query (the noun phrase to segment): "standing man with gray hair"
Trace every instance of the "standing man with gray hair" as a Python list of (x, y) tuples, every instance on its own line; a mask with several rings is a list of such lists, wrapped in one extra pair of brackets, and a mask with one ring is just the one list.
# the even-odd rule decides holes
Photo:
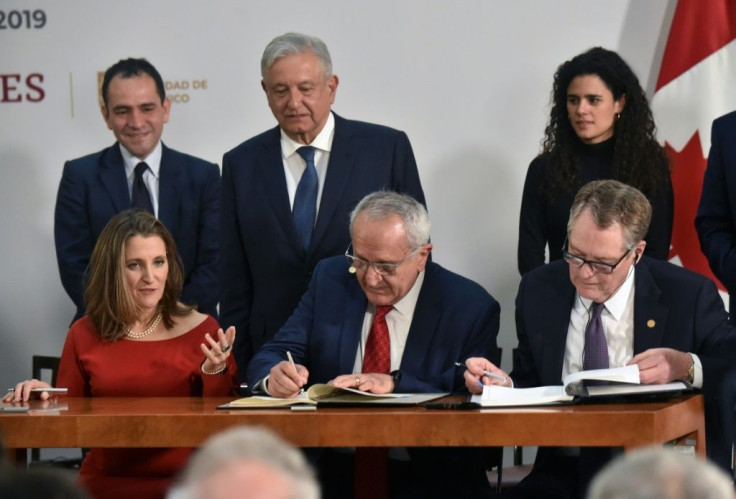
[(348, 214), (365, 194), (384, 188), (408, 193), (424, 204), (424, 196), (411, 146), (405, 133), (382, 126), (344, 119), (331, 111), (339, 81), (332, 71), (332, 62), (326, 46), (319, 38), (296, 33), (287, 33), (272, 40), (265, 49), (261, 62), (262, 86), (278, 126), (246, 141), (223, 156), (222, 234), (223, 286), (220, 305), (222, 323), (236, 326), (235, 357), (243, 374), (255, 350), (276, 333), (289, 317), (309, 284), (314, 266), (325, 257), (343, 254), (349, 242), (347, 224)]
[[(264, 344), (249, 364), (248, 381), (256, 388), (278, 397), (294, 397), (308, 384), (327, 383), (377, 393), (427, 393), (464, 391), (462, 371), (454, 365), (476, 355), (498, 358), (496, 339), (499, 327), (500, 306), (480, 285), (427, 260), (431, 251), (429, 219), (425, 207), (408, 195), (385, 191), (368, 194), (350, 215), (351, 245), (344, 255), (325, 259), (316, 266), (309, 288), (294, 313), (273, 339)], [(392, 497), (483, 497), (490, 490), (479, 449), (412, 449), (405, 455), (394, 455), (388, 466)], [(352, 490), (340, 489), (353, 471), (344, 467), (351, 461), (349, 455), (326, 451), (321, 460), (325, 497), (352, 497)], [(293, 356), (294, 365), (287, 360), (286, 351)]]
[[(641, 384), (660, 384), (682, 379), (704, 392), (707, 447), (709, 457), (727, 466), (731, 443), (725, 441), (719, 406), (719, 390), (723, 375), (736, 359), (736, 335), (713, 282), (682, 267), (642, 256), (651, 215), (651, 204), (639, 190), (614, 180), (589, 182), (578, 191), (571, 209), (562, 259), (536, 269), (523, 276), (516, 299), (516, 325), (518, 340), (518, 360), (505, 384), (520, 388), (561, 384), (566, 375), (583, 370), (638, 365)], [(591, 477), (611, 458), (610, 448), (571, 448), (539, 448), (532, 472), (504, 497), (583, 498)], [(499, 384), (483, 374), (483, 368), (499, 374), (506, 374), (487, 359), (468, 359), (465, 384), (472, 393), (482, 391), (477, 383)]]

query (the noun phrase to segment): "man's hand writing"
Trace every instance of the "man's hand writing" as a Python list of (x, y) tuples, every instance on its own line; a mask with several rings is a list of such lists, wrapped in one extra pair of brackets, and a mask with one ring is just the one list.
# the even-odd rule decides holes
[(288, 361), (284, 360), (271, 368), (267, 384), (268, 391), (272, 397), (289, 398), (297, 396), (300, 392), (301, 388), (307, 384), (309, 373), (305, 366), (299, 364), (293, 365)]
[[(465, 384), (471, 394), (477, 394), (481, 393), (483, 389), (481, 385), (495, 385), (513, 387), (511, 380), (507, 373), (496, 366), (485, 358), (476, 357), (478, 358), (468, 358), (465, 364), (466, 370), (464, 373)], [(484, 374), (484, 370), (496, 374), (505, 378), (504, 382)]]

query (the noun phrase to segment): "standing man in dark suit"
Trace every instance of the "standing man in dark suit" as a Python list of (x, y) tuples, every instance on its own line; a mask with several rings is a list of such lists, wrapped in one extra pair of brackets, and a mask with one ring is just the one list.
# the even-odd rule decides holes
[(183, 263), (185, 278), (182, 300), (188, 303), (196, 303), (200, 311), (218, 317), (216, 308), (219, 292), (219, 233), (220, 179), (218, 165), (169, 149), (160, 140), (164, 124), (168, 122), (171, 103), (165, 95), (164, 83), (158, 71), (145, 59), (125, 59), (111, 66), (104, 75), (102, 86), (103, 105), (101, 111), (106, 123), (117, 139), (115, 144), (99, 152), (65, 163), (58, 193), (55, 214), (55, 244), (62, 284), (77, 307), (75, 320), (84, 314), (83, 290), (85, 273), (93, 247), (100, 233), (110, 219), (119, 212), (136, 206), (149, 211), (162, 221), (174, 237)]
[(308, 285), (315, 265), (322, 258), (342, 254), (349, 243), (347, 224), (348, 214), (362, 197), (371, 192), (384, 188), (408, 193), (424, 204), (424, 196), (411, 146), (405, 133), (386, 127), (344, 119), (331, 112), (338, 84), (326, 45), (319, 38), (289, 32), (272, 40), (266, 48), (261, 61), (262, 85), (270, 107), (279, 125), (246, 141), (224, 155), (222, 211), (223, 285), (221, 308), (223, 324), (234, 325), (238, 331), (234, 354), (243, 374), (254, 352), (280, 328), (291, 314)]
[[(570, 214), (567, 243), (563, 250), (563, 259), (530, 272), (522, 280), (516, 300), (516, 320), (518, 341), (518, 361), (506, 384), (521, 387), (560, 385), (567, 374), (583, 370), (638, 364), (642, 384), (659, 384), (683, 379), (704, 392), (706, 399), (707, 448), (709, 457), (725, 467), (730, 466), (730, 443), (725, 441), (718, 403), (721, 378), (736, 358), (736, 336), (713, 282), (702, 276), (675, 265), (642, 257), (652, 209), (645, 196), (634, 188), (613, 180), (587, 183), (577, 194)], [(508, 497), (583, 497), (590, 478), (610, 458), (597, 449), (579, 449), (540, 448), (532, 473), (509, 493)], [(488, 384), (500, 384), (482, 374), (484, 368), (500, 374), (505, 373), (485, 359), (468, 359), (465, 384), (472, 392), (479, 392), (478, 381)]]
[[(251, 360), (247, 377), (252, 387), (278, 397), (294, 397), (306, 384), (327, 383), (377, 393), (400, 392), (451, 392), (463, 390), (462, 370), (454, 365), (476, 355), (498, 358), (496, 339), (499, 327), (500, 305), (480, 286), (427, 260), (433, 245), (429, 242), (430, 224), (426, 209), (410, 196), (381, 190), (365, 197), (350, 215), (351, 248), (344, 255), (325, 259), (316, 266), (309, 288), (293, 314), (272, 340), (266, 342)], [(409, 462), (403, 461), (404, 470), (393, 484), (400, 488), (405, 487), (416, 497), (483, 497), (489, 486), (478, 448), (453, 451), (409, 449)], [(333, 493), (331, 477), (343, 474), (329, 467), (324, 485), (326, 497), (350, 497), (349, 492)], [(293, 356), (295, 367), (287, 360), (287, 351)], [(381, 368), (376, 358), (385, 362)]]
[(736, 110), (713, 121), (711, 132), (711, 145), (704, 177), (702, 192), (695, 223), (702, 251), (707, 258), (712, 272), (729, 291), (729, 308), (732, 324), (736, 315)]

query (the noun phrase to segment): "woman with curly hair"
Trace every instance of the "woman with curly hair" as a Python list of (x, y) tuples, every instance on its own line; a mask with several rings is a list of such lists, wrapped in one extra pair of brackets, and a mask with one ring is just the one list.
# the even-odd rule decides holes
[(531, 162), (526, 176), (520, 215), (518, 254), (518, 267), (521, 275), (545, 263), (545, 247), (549, 252), (549, 262), (561, 258), (566, 238), (569, 211), (575, 194), (580, 187), (593, 180), (615, 179), (637, 188), (647, 196), (653, 207), (652, 221), (646, 239), (645, 255), (666, 261), (668, 255), (673, 217), (673, 194), (668, 161), (664, 149), (655, 139), (655, 126), (649, 104), (636, 76), (624, 60), (615, 52), (597, 46), (560, 65), (554, 77), (550, 118), (545, 130), (542, 153)]

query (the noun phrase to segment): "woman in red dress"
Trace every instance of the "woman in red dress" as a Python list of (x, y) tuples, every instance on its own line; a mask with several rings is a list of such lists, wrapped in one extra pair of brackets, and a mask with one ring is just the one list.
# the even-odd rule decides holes
[[(233, 326), (224, 332), (212, 317), (197, 312), (193, 305), (185, 305), (178, 300), (182, 290), (183, 278), (173, 238), (161, 222), (148, 213), (140, 210), (127, 210), (112, 218), (99, 237), (91, 257), (88, 282), (85, 291), (87, 314), (72, 325), (63, 348), (57, 381), (58, 386), (67, 388), (70, 397), (231, 396), (238, 382), (235, 362), (230, 355), (235, 333)], [(159, 449), (91, 449), (86, 455), (79, 474), (79, 481), (93, 496), (101, 498), (134, 497), (138, 499), (163, 497), (179, 470), (184, 467), (192, 450), (181, 448)], [(4, 397), (5, 403), (29, 399), (31, 389), (50, 385), (35, 379), (18, 383), (15, 392)]]

